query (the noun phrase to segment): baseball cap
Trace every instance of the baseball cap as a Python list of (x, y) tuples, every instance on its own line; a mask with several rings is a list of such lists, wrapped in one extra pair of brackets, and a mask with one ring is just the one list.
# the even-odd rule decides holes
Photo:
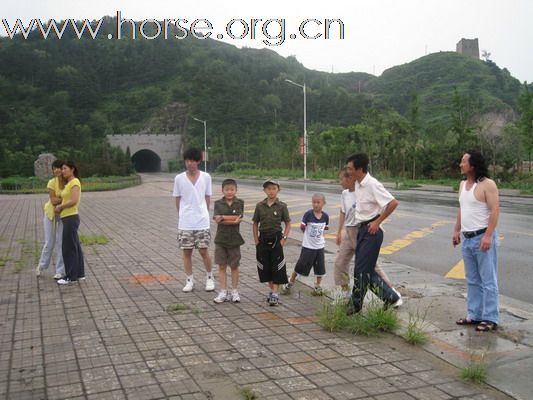
[(263, 187), (264, 189), (267, 185), (272, 184), (277, 185), (279, 189), (280, 187), (280, 186), (279, 182), (273, 179), (269, 178), (263, 182)]

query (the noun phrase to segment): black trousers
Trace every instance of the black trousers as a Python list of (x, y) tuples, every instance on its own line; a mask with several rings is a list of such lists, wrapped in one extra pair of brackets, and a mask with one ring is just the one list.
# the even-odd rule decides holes
[(284, 284), (288, 283), (284, 253), (280, 242), (281, 238), (281, 232), (278, 235), (268, 238), (262, 235), (259, 238), (259, 243), (256, 247), (256, 256), (258, 272), (260, 282), (271, 282), (275, 284)]
[(83, 253), (79, 239), (78, 230), (80, 223), (79, 215), (73, 215), (61, 219), (63, 224), (62, 247), (62, 251), (66, 274), (66, 278), (75, 281), (85, 276)]
[(356, 255), (354, 273), (354, 284), (351, 299), (355, 312), (361, 311), (363, 305), (363, 301), (369, 287), (380, 298), (387, 304), (391, 304), (398, 300), (398, 296), (391, 288), (375, 271), (375, 267), (383, 239), (383, 232), (380, 228), (375, 235), (368, 234), (368, 225), (362, 225), (359, 229), (357, 239)]

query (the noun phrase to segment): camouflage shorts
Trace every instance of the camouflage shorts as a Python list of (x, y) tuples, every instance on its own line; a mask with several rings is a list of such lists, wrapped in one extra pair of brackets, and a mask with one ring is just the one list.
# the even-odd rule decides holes
[(195, 249), (208, 248), (210, 243), (211, 237), (209, 228), (204, 230), (178, 230), (178, 234), (177, 238), (180, 249)]

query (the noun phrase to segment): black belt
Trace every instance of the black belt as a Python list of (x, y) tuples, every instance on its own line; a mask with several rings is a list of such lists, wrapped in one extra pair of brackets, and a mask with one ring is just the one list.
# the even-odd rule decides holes
[(371, 219), (366, 221), (361, 222), (356, 225), (358, 227), (366, 226), (367, 225), (371, 222), (375, 221), (376, 220), (380, 217), (380, 214), (377, 215)]
[(472, 238), (482, 234), (486, 232), (487, 228), (484, 228), (476, 231), (462, 232), (463, 236), (466, 238)]
[(274, 243), (282, 237), (282, 233), (280, 232), (275, 233), (266, 234), (260, 233), (259, 236), (259, 241), (263, 243), (269, 244), (273, 244)]

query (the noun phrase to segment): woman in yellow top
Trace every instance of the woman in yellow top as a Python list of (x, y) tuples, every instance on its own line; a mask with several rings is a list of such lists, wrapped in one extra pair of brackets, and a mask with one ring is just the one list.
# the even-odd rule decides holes
[(81, 185), (76, 165), (71, 161), (64, 161), (62, 167), (62, 175), (66, 182), (61, 194), (62, 203), (56, 206), (55, 211), (60, 214), (61, 220), (63, 225), (62, 246), (62, 251), (66, 272), (65, 278), (57, 281), (58, 284), (63, 285), (75, 282), (81, 279), (85, 279), (84, 263), (83, 254), (78, 234), (78, 230), (80, 223), (80, 219), (78, 213), (78, 209), (81, 197)]
[(36, 275), (40, 276), (41, 271), (48, 268), (51, 261), (52, 255), (55, 251), (56, 263), (54, 279), (58, 280), (64, 277), (65, 273), (65, 268), (62, 253), (62, 223), (59, 214), (55, 214), (55, 207), (61, 203), (60, 193), (64, 186), (65, 182), (62, 176), (62, 168), (63, 161), (55, 160), (52, 164), (52, 168), (54, 176), (47, 184), (49, 195), (49, 200), (44, 206), (44, 215), (43, 222), (45, 237), (45, 242), (42, 250), (41, 255), (36, 271)]

